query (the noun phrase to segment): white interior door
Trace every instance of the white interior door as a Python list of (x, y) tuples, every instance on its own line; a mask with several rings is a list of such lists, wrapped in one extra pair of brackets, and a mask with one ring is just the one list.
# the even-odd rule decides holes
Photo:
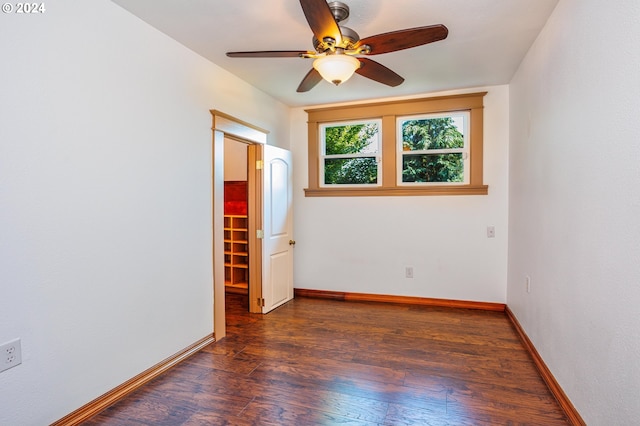
[(262, 296), (265, 301), (261, 312), (266, 313), (288, 301), (293, 298), (293, 248), (295, 243), (293, 239), (292, 200), (292, 159), (291, 152), (274, 146), (264, 145), (263, 160), (263, 229)]

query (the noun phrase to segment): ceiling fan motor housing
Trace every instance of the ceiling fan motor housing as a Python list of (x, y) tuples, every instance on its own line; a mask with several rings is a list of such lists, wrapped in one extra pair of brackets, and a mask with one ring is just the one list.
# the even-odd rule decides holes
[(348, 18), (349, 14), (349, 6), (344, 3), (337, 1), (328, 2), (329, 7), (335, 19), (338, 23)]
[(320, 41), (314, 36), (312, 40), (315, 49), (318, 53), (322, 53), (328, 50), (332, 50), (336, 48), (347, 50), (353, 49), (360, 39), (360, 37), (357, 32), (350, 28), (344, 26), (340, 26), (340, 30), (342, 35), (342, 42), (338, 45), (334, 44), (334, 40), (328, 40)]

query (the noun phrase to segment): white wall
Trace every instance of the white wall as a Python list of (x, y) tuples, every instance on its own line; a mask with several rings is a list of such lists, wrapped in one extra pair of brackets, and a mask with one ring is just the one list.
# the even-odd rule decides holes
[(227, 138), (224, 139), (224, 181), (246, 181), (248, 178), (247, 162), (248, 148), (247, 144)]
[[(292, 111), (292, 149), (294, 156), (294, 227), (297, 244), (295, 250), (294, 287), (301, 288), (363, 293), (386, 294), (505, 303), (506, 299), (508, 116), (508, 86), (470, 89), (465, 92), (489, 91), (485, 97), (484, 148), (484, 182), (489, 185), (489, 196), (347, 197), (303, 197), (308, 180), (307, 157), (307, 115), (302, 107)], [(488, 225), (496, 226), (496, 238), (488, 239), (485, 232)], [(414, 279), (405, 278), (405, 266), (414, 266)]]
[(171, 40), (108, 0), (47, 2), (45, 15), (0, 14), (0, 299), (0, 342), (22, 338), (23, 364), (0, 374), (0, 425), (47, 425), (212, 332), (211, 189), (211, 109), (217, 109), (270, 131), (269, 143), (287, 147), (289, 139), (289, 109)]
[[(639, 314), (640, 296), (640, 122), (638, 118), (640, 110), (640, 4), (635, 0), (609, 2), (594, 0), (561, 0), (538, 39), (521, 65), (510, 86), (510, 174), (508, 303), (547, 364), (588, 425), (636, 425), (640, 416), (640, 362)], [(525, 292), (524, 275), (531, 276), (531, 293)]]

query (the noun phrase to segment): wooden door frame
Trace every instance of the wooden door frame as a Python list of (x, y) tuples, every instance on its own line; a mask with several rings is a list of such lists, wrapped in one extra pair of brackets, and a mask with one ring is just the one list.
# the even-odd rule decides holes
[(220, 340), (226, 335), (225, 302), (224, 247), (224, 141), (226, 137), (248, 144), (248, 184), (249, 274), (249, 283), (248, 287), (250, 312), (261, 312), (261, 307), (259, 302), (262, 298), (261, 273), (254, 273), (262, 270), (262, 241), (256, 237), (262, 223), (262, 170), (257, 167), (258, 161), (262, 160), (262, 145), (266, 144), (268, 131), (216, 110), (210, 110), (213, 119), (212, 158), (212, 247), (213, 281), (213, 326), (215, 339)]
[(249, 305), (249, 312), (254, 313), (262, 313), (263, 300), (262, 289), (262, 269), (263, 239), (257, 237), (258, 230), (262, 230), (263, 216), (263, 190), (263, 177), (262, 168), (257, 167), (258, 164), (263, 164), (263, 145), (254, 143), (248, 146), (248, 222), (249, 242), (248, 246), (249, 258), (249, 283), (248, 287)]

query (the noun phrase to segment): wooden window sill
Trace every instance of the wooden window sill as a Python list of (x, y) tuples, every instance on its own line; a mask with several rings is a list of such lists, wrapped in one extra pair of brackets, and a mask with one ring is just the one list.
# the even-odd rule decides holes
[(473, 186), (469, 185), (445, 185), (443, 186), (421, 187), (395, 187), (383, 188), (379, 187), (371, 188), (320, 188), (314, 189), (308, 188), (304, 189), (306, 197), (329, 197), (352, 196), (405, 196), (456, 195), (488, 195), (488, 185)]

